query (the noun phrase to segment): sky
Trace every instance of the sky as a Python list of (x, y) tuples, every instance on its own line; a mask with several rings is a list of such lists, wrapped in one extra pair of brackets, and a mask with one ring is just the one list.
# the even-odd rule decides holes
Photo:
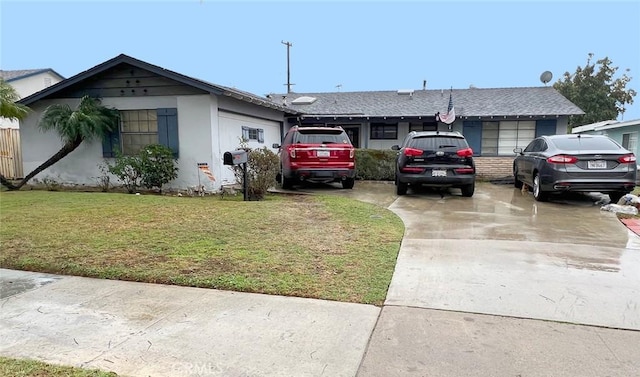
[[(594, 60), (608, 57), (618, 69), (614, 79), (625, 73), (633, 79), (626, 87), (640, 93), (640, 0), (608, 1), (516, 1), (418, 1), (363, 0), (287, 1), (156, 0), (66, 1), (0, 0), (0, 70), (50, 68), (68, 78), (122, 54), (192, 77), (260, 95), (286, 92), (288, 69), (292, 91), (300, 93), (422, 89), (424, 79), (428, 89), (530, 87), (544, 86), (540, 79), (542, 72), (550, 71), (553, 77), (549, 85), (586, 64), (591, 52)], [(636, 98), (619, 120), (640, 119), (640, 97)]]

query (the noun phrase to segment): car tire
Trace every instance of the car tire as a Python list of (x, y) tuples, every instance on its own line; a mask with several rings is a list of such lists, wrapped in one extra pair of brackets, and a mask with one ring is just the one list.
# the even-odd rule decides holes
[(472, 184), (464, 186), (461, 187), (461, 192), (463, 197), (472, 197), (474, 193), (475, 189), (475, 183), (472, 183)]
[(520, 189), (523, 187), (523, 182), (518, 179), (517, 176), (518, 173), (516, 169), (514, 168), (513, 174), (514, 178), (514, 187)]
[(286, 177), (283, 172), (281, 174), (280, 172), (281, 180), (281, 185), (283, 189), (292, 189), (293, 187), (293, 180), (289, 178)]
[(548, 192), (543, 191), (541, 185), (541, 180), (540, 176), (537, 172), (534, 174), (533, 181), (533, 195), (535, 200), (538, 201), (542, 202), (547, 201), (548, 197)]
[(406, 183), (401, 182), (396, 179), (396, 193), (398, 196), (405, 195), (406, 195), (408, 188), (408, 184)]
[(351, 189), (354, 187), (355, 179), (353, 178), (347, 178), (343, 180), (342, 181), (342, 188), (345, 189)]
[(621, 191), (617, 192), (612, 192), (608, 193), (608, 195), (610, 199), (610, 203), (612, 203), (616, 204), (623, 196), (627, 194), (628, 193), (624, 191)]

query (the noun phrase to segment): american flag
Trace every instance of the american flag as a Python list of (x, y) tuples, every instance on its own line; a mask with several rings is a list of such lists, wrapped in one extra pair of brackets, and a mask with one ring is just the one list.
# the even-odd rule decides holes
[(447, 112), (445, 115), (438, 113), (438, 117), (440, 121), (446, 124), (452, 124), (455, 120), (455, 110), (453, 104), (452, 95), (452, 91), (451, 89), (450, 94)]

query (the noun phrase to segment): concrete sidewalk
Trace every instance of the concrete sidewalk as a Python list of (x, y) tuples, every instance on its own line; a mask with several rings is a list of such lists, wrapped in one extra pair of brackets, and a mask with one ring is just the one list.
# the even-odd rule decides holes
[(49, 275), (0, 269), (1, 292), (3, 297), (0, 302), (0, 356), (36, 359), (52, 363), (102, 369), (129, 376), (355, 376), (381, 309), (374, 306), (289, 297), (274, 296), (152, 284)]

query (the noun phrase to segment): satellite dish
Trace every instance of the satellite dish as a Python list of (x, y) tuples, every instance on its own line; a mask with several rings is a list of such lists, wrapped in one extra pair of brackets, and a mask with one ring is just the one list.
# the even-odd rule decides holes
[(541, 82), (546, 85), (547, 83), (551, 81), (552, 77), (552, 73), (550, 71), (546, 71), (541, 74), (540, 79)]

